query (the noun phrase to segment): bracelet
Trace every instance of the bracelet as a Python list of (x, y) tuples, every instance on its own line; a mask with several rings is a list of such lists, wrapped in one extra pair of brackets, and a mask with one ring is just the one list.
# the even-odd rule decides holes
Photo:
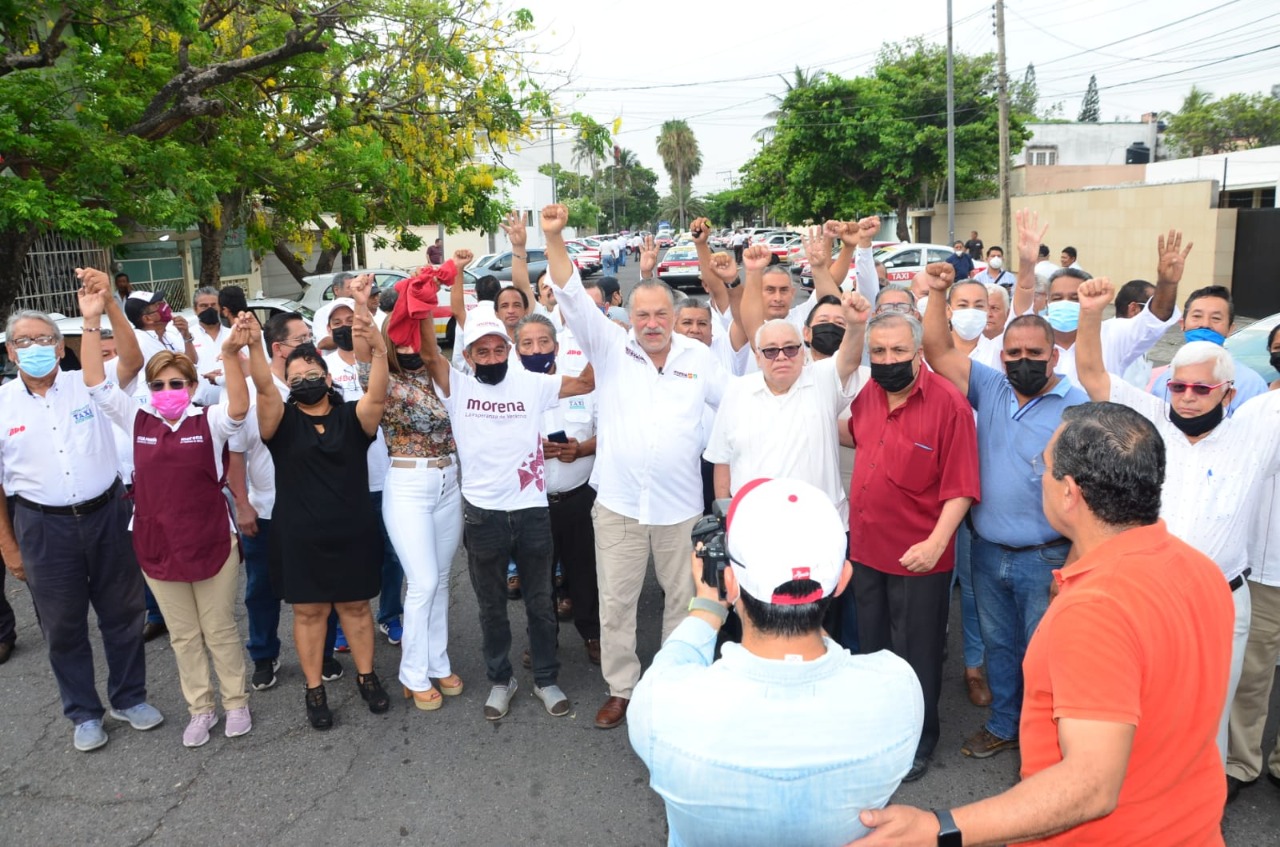
[(527, 253), (522, 255), (520, 254), (516, 254), (513, 252), (512, 254), (514, 258), (523, 260), (527, 260)]
[(194, 339), (193, 336), (184, 336), (183, 339), (184, 343), (192, 343)]
[(371, 356), (379, 358), (384, 358), (388, 355), (385, 350), (383, 351), (371, 351)]
[(91, 327), (82, 327), (82, 332), (101, 332), (101, 328), (97, 327), (89, 328)]
[(699, 611), (708, 613), (716, 616), (722, 625), (727, 620), (728, 612), (720, 603), (704, 598), (696, 596), (690, 600), (688, 608), (689, 612)]

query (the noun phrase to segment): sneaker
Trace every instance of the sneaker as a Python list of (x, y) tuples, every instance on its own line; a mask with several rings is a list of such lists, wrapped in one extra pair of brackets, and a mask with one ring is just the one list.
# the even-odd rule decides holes
[(350, 653), (350, 648), (340, 624), (337, 627), (334, 651), (340, 653)]
[(507, 593), (508, 599), (513, 601), (521, 599), (522, 595), (520, 579), (519, 575), (512, 575), (507, 577)]
[(226, 722), (224, 733), (226, 737), (231, 738), (242, 736), (250, 732), (252, 728), (252, 719), (248, 705), (225, 712)]
[(506, 685), (494, 685), (483, 709), (485, 718), (492, 721), (499, 720), (508, 713), (510, 703), (519, 686), (517, 680), (513, 675)]
[(75, 726), (74, 737), (74, 745), (77, 750), (84, 752), (95, 750), (105, 745), (108, 741), (108, 736), (104, 729), (101, 720), (88, 720)]
[(183, 746), (190, 748), (194, 748), (202, 746), (210, 740), (210, 731), (218, 722), (217, 712), (209, 712), (192, 716), (188, 725), (183, 734)]
[(988, 758), (1004, 750), (1017, 749), (1019, 745), (1018, 739), (1005, 739), (993, 734), (984, 726), (967, 740), (961, 748), (961, 753), (966, 756), (981, 759)]
[(143, 731), (152, 729), (163, 723), (164, 717), (157, 709), (144, 702), (123, 710), (112, 709), (107, 713), (114, 719), (129, 723), (133, 729)]
[[(251, 679), (252, 687), (256, 690), (266, 690), (276, 685), (277, 681), (276, 672), (279, 668), (280, 664), (278, 659), (262, 659), (254, 661), (254, 672)], [(228, 720), (230, 723), (230, 713), (228, 713)]]
[(403, 626), (400, 618), (396, 617), (378, 625), (378, 629), (387, 639), (391, 645), (399, 645), (403, 637)]
[(541, 700), (548, 714), (555, 716), (565, 716), (570, 710), (570, 703), (567, 697), (556, 683), (545, 687), (539, 687), (535, 685), (533, 692), (534, 696)]
[(341, 664), (332, 655), (324, 659), (322, 666), (322, 680), (326, 682), (333, 681), (341, 678), (344, 672)]

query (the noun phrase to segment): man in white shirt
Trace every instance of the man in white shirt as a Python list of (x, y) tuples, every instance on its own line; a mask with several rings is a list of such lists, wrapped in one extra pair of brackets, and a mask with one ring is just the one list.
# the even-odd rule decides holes
[[(193, 339), (192, 345), (197, 355), (195, 362), (196, 372), (201, 376), (201, 384), (194, 399), (197, 404), (204, 406), (217, 404), (222, 398), (226, 378), (221, 346), (232, 330), (222, 324), (219, 303), (219, 290), (207, 285), (196, 290), (194, 299), (197, 328), (191, 332)], [(230, 364), (238, 369), (232, 375), (237, 377), (242, 375), (237, 361)]]
[(699, 458), (703, 432), (698, 423), (704, 405), (719, 406), (725, 375), (707, 346), (673, 333), (675, 295), (661, 282), (643, 280), (632, 289), (630, 303), (632, 329), (629, 333), (604, 317), (589, 299), (564, 245), (562, 230), (567, 224), (567, 208), (557, 204), (542, 209), (541, 221), (547, 245), (548, 275), (560, 289), (557, 299), (565, 319), (597, 373), (601, 449), (593, 473), (599, 486), (594, 518), (601, 611), (602, 672), (611, 694), (596, 716), (596, 727), (609, 730), (623, 723), (629, 699), (641, 672), (635, 649), (636, 608), (650, 554), (665, 594), (663, 634), (666, 638), (685, 615), (694, 590), (687, 565), (692, 547), (689, 533), (703, 509)]
[(1058, 270), (1061, 266), (1049, 260), (1050, 248), (1044, 244), (1040, 244), (1037, 253), (1038, 257), (1034, 266), (1034, 274), (1037, 279), (1042, 279), (1047, 282), (1054, 272)]
[(194, 339), (184, 318), (180, 315), (174, 315), (162, 292), (138, 291), (131, 293), (124, 306), (124, 312), (134, 327), (145, 365), (156, 353), (166, 350), (176, 353), (183, 353), (194, 362), (198, 359), (193, 343)]
[(1015, 284), (1017, 278), (1004, 268), (1004, 256), (1002, 247), (993, 245), (986, 252), (987, 267), (975, 275), (972, 279), (983, 284), (998, 284), (1010, 291)]

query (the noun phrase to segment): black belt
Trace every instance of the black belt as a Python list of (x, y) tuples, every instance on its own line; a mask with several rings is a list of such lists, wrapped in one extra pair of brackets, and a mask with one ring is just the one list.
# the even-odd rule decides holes
[(113, 500), (119, 479), (102, 494), (94, 498), (78, 503), (65, 506), (51, 506), (35, 503), (20, 495), (14, 495), (14, 499), (18, 505), (45, 514), (59, 516), (71, 516), (82, 517), (93, 513), (103, 508)]
[(1246, 568), (1245, 570), (1229, 581), (1229, 589), (1233, 592), (1243, 586), (1247, 577), (1251, 574), (1251, 568)]
[(1029, 552), (1063, 545), (1072, 543), (1067, 539), (1063, 538), (1059, 538), (1054, 540), (1040, 544), (1018, 547), (1013, 547), (997, 544), (1003, 551), (1011, 553), (1018, 553)]
[(585, 483), (575, 488), (564, 492), (556, 493), (548, 493), (547, 496), (549, 503), (557, 503), (570, 498), (579, 494), (589, 487), (589, 483)]

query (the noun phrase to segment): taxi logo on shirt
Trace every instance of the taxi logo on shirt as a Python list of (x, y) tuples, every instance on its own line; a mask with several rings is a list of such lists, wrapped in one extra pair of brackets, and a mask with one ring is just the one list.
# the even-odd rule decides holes
[(695, 373), (690, 373), (677, 370), (672, 370), (670, 373), (677, 378), (693, 380), (697, 379), (698, 375)]
[(73, 419), (75, 423), (79, 424), (94, 419), (94, 413), (90, 405), (86, 405), (72, 411)]

